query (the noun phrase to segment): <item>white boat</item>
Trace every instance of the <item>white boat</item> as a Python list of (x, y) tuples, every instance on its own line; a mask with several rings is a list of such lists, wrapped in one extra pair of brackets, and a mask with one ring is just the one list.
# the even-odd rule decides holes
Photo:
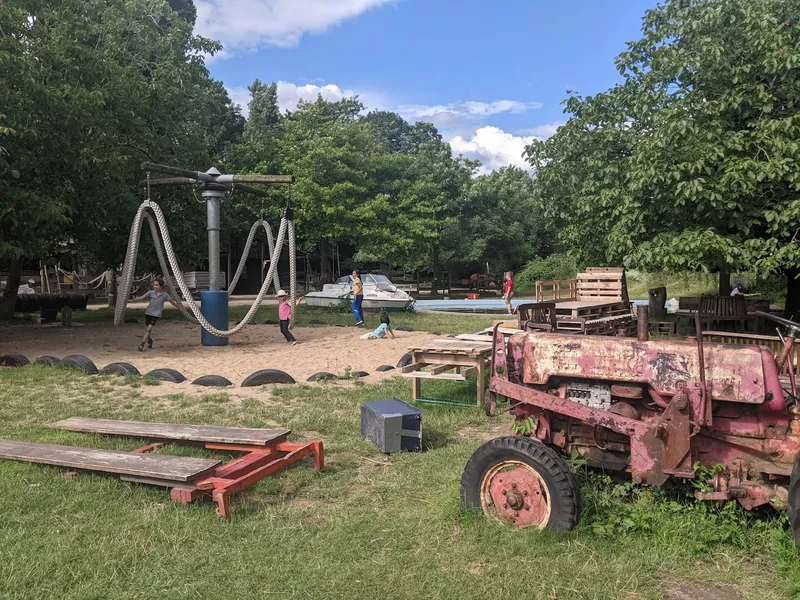
[[(389, 311), (403, 311), (413, 304), (414, 300), (409, 294), (398, 289), (384, 274), (361, 274), (361, 279), (364, 289), (364, 299), (362, 305), (362, 310), (375, 311), (383, 309)], [(352, 299), (353, 281), (349, 275), (338, 279), (332, 284), (324, 284), (322, 291), (305, 293), (305, 304), (314, 307), (331, 307)]]

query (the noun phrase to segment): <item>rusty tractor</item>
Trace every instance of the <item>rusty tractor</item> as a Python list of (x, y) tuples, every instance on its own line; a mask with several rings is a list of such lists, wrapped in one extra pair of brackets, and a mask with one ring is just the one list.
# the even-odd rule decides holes
[(716, 474), (696, 497), (709, 501), (737, 500), (747, 510), (767, 504), (788, 511), (797, 544), (800, 540), (800, 417), (794, 371), (788, 368), (788, 385), (778, 376), (791, 357), (800, 324), (760, 312), (759, 316), (776, 322), (785, 347), (777, 359), (767, 348), (704, 343), (701, 334), (685, 340), (648, 340), (646, 320), (637, 339), (540, 333), (518, 333), (506, 338), (495, 328), (490, 383), (486, 396), (486, 413), (495, 415), (498, 398), (506, 398), (515, 420), (515, 435), (493, 439), (476, 450), (463, 470), (461, 495), (464, 504), (502, 522), (525, 528), (568, 530), (578, 522), (580, 501), (575, 479), (563, 456), (580, 456), (588, 466), (630, 473), (634, 482), (659, 486), (672, 476), (684, 480), (695, 479), (697, 462)]

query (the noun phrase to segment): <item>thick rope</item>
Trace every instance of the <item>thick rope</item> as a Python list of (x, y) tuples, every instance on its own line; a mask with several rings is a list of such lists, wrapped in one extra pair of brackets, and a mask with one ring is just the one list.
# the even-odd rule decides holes
[(289, 239), (288, 243), (289, 255), (290, 277), (290, 298), (291, 306), (290, 329), (294, 329), (296, 309), (296, 293), (297, 289), (296, 266), (295, 233), (294, 221), (290, 220), (288, 223)]
[[(138, 250), (142, 221), (148, 208), (152, 211), (157, 222), (167, 256), (167, 261), (172, 270), (176, 282), (198, 323), (211, 334), (220, 337), (228, 337), (238, 332), (251, 321), (263, 301), (270, 284), (274, 281), (278, 262), (275, 257), (280, 255), (286, 235), (288, 221), (284, 218), (281, 222), (275, 247), (269, 270), (256, 299), (247, 314), (237, 326), (229, 330), (221, 330), (214, 327), (205, 319), (191, 295), (184, 279), (174, 252), (164, 216), (159, 206), (152, 202), (146, 201), (139, 207), (132, 226), (122, 277), (123, 293), (119, 294), (115, 314), (115, 324), (119, 324), (123, 319)], [(169, 270), (162, 264), (162, 269), (165, 274), (165, 284)], [(156, 240), (156, 247), (160, 249), (160, 243)]]
[[(253, 224), (250, 231), (237, 269), (228, 289), (228, 295), (231, 296), (245, 267), (248, 256), (259, 226), (263, 226), (266, 234), (270, 259), (272, 262), (274, 255), (274, 241), (271, 228), (267, 222), (262, 219), (260, 219)], [(275, 294), (280, 288), (279, 277), (276, 269), (273, 279)]]

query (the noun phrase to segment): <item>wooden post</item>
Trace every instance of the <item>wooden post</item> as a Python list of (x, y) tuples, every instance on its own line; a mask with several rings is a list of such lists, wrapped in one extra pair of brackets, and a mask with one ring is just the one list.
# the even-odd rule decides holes
[(657, 287), (649, 290), (649, 316), (652, 316), (656, 320), (661, 320), (666, 318), (666, 306), (665, 308), (667, 292), (666, 287)]
[[(421, 397), (421, 380), (415, 376), (412, 380), (412, 399), (416, 400)], [(415, 351), (412, 359), (412, 363), (415, 363), (419, 361), (419, 357)]]
[(641, 342), (645, 342), (649, 340), (649, 328), (648, 307), (641, 305), (637, 307), (637, 340)]
[(479, 355), (477, 369), (477, 405), (480, 409), (484, 401), (485, 389), (485, 370), (486, 362), (483, 355)]

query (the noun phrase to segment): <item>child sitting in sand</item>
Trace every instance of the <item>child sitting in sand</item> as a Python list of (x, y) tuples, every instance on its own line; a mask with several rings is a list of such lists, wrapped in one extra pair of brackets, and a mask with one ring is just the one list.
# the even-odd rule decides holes
[(360, 339), (386, 339), (388, 334), (393, 340), (395, 337), (394, 333), (390, 326), (390, 320), (388, 314), (382, 313), (380, 317), (381, 323), (377, 329), (373, 331), (360, 336)]

